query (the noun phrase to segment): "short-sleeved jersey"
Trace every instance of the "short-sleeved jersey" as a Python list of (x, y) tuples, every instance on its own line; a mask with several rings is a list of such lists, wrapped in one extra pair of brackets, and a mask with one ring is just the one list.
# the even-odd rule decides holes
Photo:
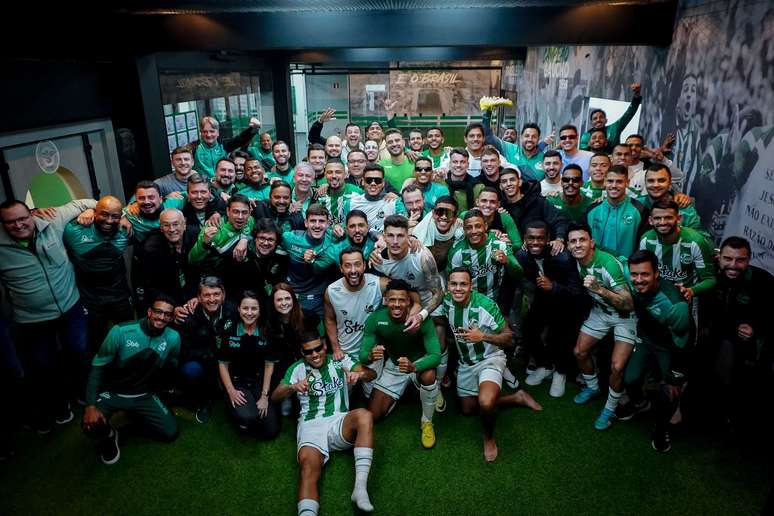
[(297, 393), (301, 409), (298, 423), (345, 413), (349, 410), (349, 397), (345, 371), (351, 371), (358, 363), (349, 356), (345, 356), (342, 360), (334, 360), (332, 355), (327, 355), (324, 364), (318, 369), (313, 367), (303, 360), (299, 360), (289, 367), (281, 383), (291, 385), (296, 383), (306, 378), (309, 384), (309, 389), (304, 393)]
[(370, 200), (363, 194), (353, 193), (349, 197), (345, 197), (341, 205), (340, 219), (345, 220), (348, 213), (353, 210), (361, 210), (366, 214), (369, 228), (380, 233), (384, 231), (384, 221), (386, 217), (396, 213), (396, 199), (387, 201), (383, 198), (376, 200)]
[[(427, 306), (433, 295), (433, 279), (431, 276), (433, 273), (440, 278), (435, 262), (431, 252), (427, 248), (423, 247), (419, 252), (413, 253), (409, 252), (406, 256), (398, 260), (394, 260), (386, 257), (381, 264), (375, 266), (375, 269), (381, 273), (393, 279), (403, 279), (419, 293), (422, 306)], [(438, 282), (438, 288), (442, 288), (442, 283)], [(423, 262), (427, 265), (423, 267)]]
[(359, 291), (353, 292), (347, 289), (345, 285), (346, 278), (341, 278), (328, 286), (326, 291), (331, 305), (334, 310), (336, 318), (338, 343), (345, 354), (359, 353), (367, 317), (382, 306), (382, 296), (379, 277), (371, 274), (364, 274), (363, 285)]
[(473, 248), (465, 238), (455, 243), (449, 252), (446, 270), (447, 276), (454, 267), (464, 266), (469, 269), (471, 273), (474, 287), (476, 291), (492, 299), (496, 299), (505, 276), (506, 266), (496, 261), (494, 255), (497, 250), (501, 250), (508, 256), (512, 256), (512, 248), (502, 241), (496, 238), (493, 234), (489, 232), (486, 242), (480, 248)]
[(405, 180), (413, 176), (414, 168), (414, 164), (405, 155), (401, 164), (394, 164), (391, 158), (389, 159), (381, 160), (379, 163), (384, 169), (385, 180), (389, 182), (396, 191), (400, 192)]
[[(609, 290), (614, 291), (617, 287), (624, 286), (628, 291), (628, 285), (624, 273), (622, 264), (612, 255), (606, 252), (599, 250), (593, 250), (594, 255), (590, 263), (586, 265), (578, 264), (578, 269), (581, 281), (588, 275), (592, 275), (600, 285)], [(589, 295), (593, 298), (594, 306), (608, 313), (621, 312), (599, 294), (589, 291)]]
[(443, 304), (443, 314), (447, 316), (455, 338), (455, 342), (458, 350), (460, 362), (468, 366), (473, 365), (493, 356), (504, 356), (504, 351), (499, 347), (485, 341), (473, 343), (465, 341), (463, 337), (459, 334), (458, 329), (465, 329), (478, 328), (484, 333), (497, 334), (502, 330), (506, 322), (495, 301), (480, 293), (473, 291), (467, 305), (461, 306), (453, 301), (451, 294), (446, 294)]
[(569, 205), (562, 197), (562, 195), (558, 195), (554, 196), (547, 196), (545, 199), (560, 211), (566, 214), (569, 219), (574, 222), (582, 222), (586, 212), (593, 202), (591, 198), (584, 195), (580, 195), (580, 200), (577, 204)]
[(589, 178), (580, 189), (580, 193), (586, 197), (590, 198), (592, 201), (602, 197), (605, 195), (605, 187), (594, 187), (590, 179)]
[(287, 171), (284, 173), (276, 169), (276, 165), (271, 171), (267, 172), (266, 179), (270, 182), (275, 178), (276, 178), (288, 183), (292, 189), (294, 186), (294, 178), (295, 174), (294, 167), (289, 167)]
[(683, 227), (676, 242), (672, 244), (663, 243), (654, 229), (645, 232), (640, 242), (640, 249), (646, 249), (655, 253), (659, 260), (659, 271), (662, 278), (673, 284), (679, 283), (688, 288), (699, 286), (699, 293), (694, 289), (694, 294), (700, 294), (715, 285), (714, 275), (715, 271), (712, 248), (702, 234), (692, 229)]

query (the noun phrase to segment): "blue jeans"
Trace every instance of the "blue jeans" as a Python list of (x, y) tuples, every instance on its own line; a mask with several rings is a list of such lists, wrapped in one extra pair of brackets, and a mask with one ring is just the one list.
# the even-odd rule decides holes
[(314, 295), (307, 294), (297, 294), (300, 307), (303, 309), (315, 313), (322, 321), (324, 318), (324, 294)]
[(24, 372), (26, 388), (32, 395), (28, 398), (36, 401), (27, 407), (34, 423), (42, 424), (51, 423), (56, 415), (65, 411), (68, 400), (83, 397), (88, 366), (87, 351), (87, 331), (88, 313), (79, 300), (75, 305), (57, 319), (34, 323), (13, 323), (12, 334)]

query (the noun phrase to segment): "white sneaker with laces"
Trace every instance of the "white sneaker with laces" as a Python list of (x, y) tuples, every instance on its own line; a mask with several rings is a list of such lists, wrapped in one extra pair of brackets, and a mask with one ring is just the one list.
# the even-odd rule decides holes
[(566, 375), (558, 373), (554, 373), (552, 379), (551, 386), (549, 392), (550, 396), (555, 398), (559, 398), (563, 396), (565, 392), (566, 379)]
[(543, 367), (538, 367), (535, 371), (531, 373), (526, 377), (525, 382), (527, 385), (534, 386), (539, 385), (545, 380), (551, 377), (554, 373), (554, 369), (547, 369)]

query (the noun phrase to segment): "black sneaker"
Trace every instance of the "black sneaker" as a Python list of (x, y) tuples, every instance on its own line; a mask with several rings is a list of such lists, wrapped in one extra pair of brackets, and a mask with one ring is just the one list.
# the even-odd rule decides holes
[(211, 401), (198, 409), (197, 410), (195, 416), (196, 421), (201, 424), (206, 424), (210, 420), (212, 411), (212, 406)]
[(66, 402), (64, 409), (55, 416), (55, 422), (60, 425), (64, 425), (64, 424), (68, 423), (74, 419), (74, 414), (71, 409), (70, 403)]
[(657, 451), (662, 453), (666, 453), (670, 451), (672, 447), (670, 433), (667, 427), (662, 428), (664, 429), (655, 429), (652, 435), (651, 445), (653, 449)]
[(637, 404), (630, 402), (624, 405), (618, 405), (616, 412), (616, 418), (621, 421), (627, 421), (633, 418), (636, 414), (645, 412), (651, 409), (651, 403), (646, 399), (641, 402), (642, 403)]
[(100, 457), (103, 463), (107, 465), (115, 464), (120, 458), (120, 449), (118, 443), (118, 430), (112, 430), (113, 435), (104, 440), (99, 446)]

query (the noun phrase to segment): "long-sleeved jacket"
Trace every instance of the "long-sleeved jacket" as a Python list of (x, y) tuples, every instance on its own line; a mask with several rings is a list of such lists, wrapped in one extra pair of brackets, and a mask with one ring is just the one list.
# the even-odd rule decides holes
[(551, 256), (547, 248), (543, 255), (538, 258), (543, 260), (540, 266), (535, 256), (524, 250), (519, 250), (516, 254), (516, 258), (522, 266), (524, 280), (534, 283), (541, 272), (546, 277), (554, 283), (551, 291), (545, 291), (539, 288), (535, 288), (535, 301), (542, 303), (549, 303), (553, 307), (567, 307), (568, 313), (578, 313), (580, 318), (591, 307), (591, 300), (582, 284), (582, 280), (579, 275), (575, 260), (566, 249), (555, 256)]
[(555, 239), (559, 238), (566, 239), (567, 221), (566, 217), (543, 197), (540, 193), (540, 185), (536, 182), (524, 182), (522, 185), (524, 189), (522, 198), (518, 201), (514, 203), (505, 203), (503, 206), (513, 218), (516, 223), (521, 235), (526, 235), (526, 227), (529, 222), (537, 220), (542, 220), (549, 226), (551, 231), (550, 238)]
[(0, 229), (0, 283), (6, 288), (13, 311), (13, 320), (19, 323), (32, 323), (52, 320), (58, 318), (73, 306), (81, 298), (76, 284), (73, 266), (69, 259), (63, 240), (64, 229), (68, 222), (85, 210), (96, 206), (96, 201), (89, 199), (80, 199), (56, 208), (56, 214), (53, 220), (33, 219), (36, 227), (34, 235), (28, 248), (12, 239), (4, 229)]
[(194, 163), (194, 170), (210, 178), (214, 177), (215, 166), (220, 159), (225, 157), (231, 152), (237, 149), (243, 148), (246, 150), (252, 139), (258, 132), (257, 128), (249, 127), (233, 138), (229, 139), (224, 139), (220, 138), (211, 146), (198, 139), (188, 144), (193, 149)]

